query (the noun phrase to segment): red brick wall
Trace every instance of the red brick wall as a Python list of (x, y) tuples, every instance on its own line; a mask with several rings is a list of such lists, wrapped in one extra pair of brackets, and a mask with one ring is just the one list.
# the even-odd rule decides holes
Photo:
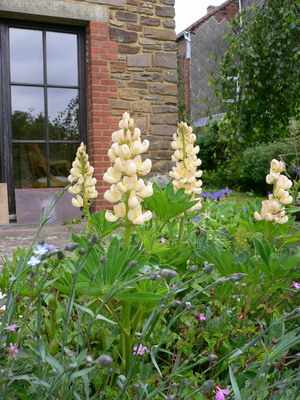
[(87, 30), (87, 102), (87, 107), (88, 115), (87, 119), (88, 141), (89, 152), (91, 164), (95, 169), (94, 175), (97, 180), (97, 188), (99, 195), (94, 204), (96, 209), (106, 208), (110, 205), (103, 198), (104, 191), (109, 187), (103, 180), (103, 175), (111, 164), (107, 155), (109, 149), (111, 144), (111, 134), (117, 129), (119, 117), (115, 116), (111, 116), (110, 107), (110, 99), (117, 99), (117, 84), (116, 80), (110, 78), (110, 64), (117, 60), (117, 44), (110, 41), (108, 35), (108, 25), (104, 23), (99, 23), (91, 22)]

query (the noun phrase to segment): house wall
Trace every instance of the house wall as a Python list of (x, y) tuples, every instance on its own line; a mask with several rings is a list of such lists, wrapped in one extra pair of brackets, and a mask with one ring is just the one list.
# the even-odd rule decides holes
[[(215, 87), (210, 85), (210, 81), (219, 73), (218, 62), (220, 58), (228, 48), (228, 41), (224, 39), (224, 35), (230, 33), (230, 29), (226, 19), (222, 19), (219, 23), (215, 17), (211, 17), (207, 22), (200, 27), (192, 37), (191, 44), (190, 80), (191, 102), (191, 120), (193, 124), (199, 119), (204, 116), (210, 111), (213, 115), (225, 111), (226, 105), (220, 104), (217, 97), (214, 93)], [(217, 57), (217, 63), (214, 57)]]
[[(218, 63), (214, 58), (215, 54), (219, 57), (225, 52), (228, 47), (228, 43), (223, 37), (225, 33), (229, 33), (230, 29), (228, 24), (238, 12), (238, 0), (231, 0), (206, 15), (186, 29), (191, 32), (191, 56), (190, 60), (185, 59), (185, 41), (184, 36), (180, 34), (177, 40), (178, 52), (179, 77), (178, 77), (180, 92), (183, 95), (179, 97), (180, 101), (179, 108), (184, 108), (186, 116), (193, 124), (195, 122), (210, 110), (215, 114), (223, 110), (222, 105), (217, 105), (217, 100), (214, 94), (214, 88), (209, 85), (209, 81), (213, 78), (208, 75), (218, 72)], [(207, 97), (211, 99), (205, 103), (204, 102)]]
[(219, 70), (218, 65), (219, 60), (228, 47), (228, 42), (224, 39), (224, 35), (231, 32), (229, 25), (230, 22), (238, 12), (238, 1), (228, 2), (228, 4), (216, 12), (213, 12), (213, 15), (201, 24), (198, 29), (194, 29), (191, 39), (191, 53), (190, 76), (191, 105), (190, 118), (192, 123), (194, 123), (209, 112), (216, 114), (225, 111), (225, 106), (219, 103), (214, 91), (214, 87), (210, 85), (211, 79), (218, 74)]
[(94, 166), (99, 196), (95, 203), (97, 210), (108, 205), (103, 199), (103, 194), (107, 187), (101, 178), (110, 164), (107, 154), (110, 144), (111, 133), (117, 129), (119, 120), (125, 111), (129, 111), (142, 131), (143, 138), (148, 138), (150, 142), (150, 151), (146, 154), (154, 160), (153, 172), (168, 172), (171, 155), (170, 144), (171, 138), (176, 129), (177, 119), (177, 62), (175, 36), (174, 7), (174, 0), (0, 0), (0, 16), (61, 23), (85, 25), (87, 42), (86, 53), (87, 113), (87, 135), (91, 162)]

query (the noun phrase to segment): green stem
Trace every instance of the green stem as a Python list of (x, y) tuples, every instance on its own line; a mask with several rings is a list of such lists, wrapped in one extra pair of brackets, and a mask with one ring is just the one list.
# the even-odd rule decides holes
[(186, 217), (185, 216), (181, 217), (181, 218), (179, 230), (178, 242), (181, 243), (184, 231), (184, 228)]
[(273, 223), (269, 222), (268, 223), (266, 229), (264, 233), (264, 239), (267, 240), (269, 239), (270, 234), (272, 226), (271, 224)]
[(84, 214), (86, 218), (86, 223), (87, 231), (90, 232), (90, 217), (89, 204), (84, 193), (81, 194), (83, 194), (83, 198), (84, 206), (83, 208)]
[(122, 305), (123, 320), (124, 332), (122, 332), (122, 346), (123, 358), (125, 362), (125, 375), (127, 375), (128, 374), (131, 362), (131, 338), (130, 317), (130, 305), (129, 303), (124, 301)]
[(125, 246), (127, 249), (130, 245), (131, 237), (131, 229), (132, 225), (130, 224), (126, 224), (125, 227)]

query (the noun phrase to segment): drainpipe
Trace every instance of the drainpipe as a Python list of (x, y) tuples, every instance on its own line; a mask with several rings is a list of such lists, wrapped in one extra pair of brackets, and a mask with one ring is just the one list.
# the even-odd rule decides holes
[(239, 14), (240, 24), (240, 28), (242, 28), (242, 15), (241, 17), (242, 9), (242, 0), (240, 0), (238, 1), (239, 5)]
[(185, 58), (188, 59), (192, 58), (191, 57), (191, 35), (189, 31), (185, 31), (184, 33), (184, 37), (186, 41), (186, 54)]

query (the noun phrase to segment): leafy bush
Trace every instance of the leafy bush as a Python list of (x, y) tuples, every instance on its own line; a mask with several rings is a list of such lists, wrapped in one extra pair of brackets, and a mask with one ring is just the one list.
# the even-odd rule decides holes
[(281, 159), (286, 163), (288, 173), (295, 179), (297, 172), (294, 172), (298, 166), (297, 161), (300, 154), (299, 139), (299, 133), (298, 131), (288, 139), (267, 143), (256, 144), (238, 154), (231, 151), (230, 140), (226, 141), (225, 136), (218, 127), (220, 123), (214, 121), (206, 131), (197, 134), (197, 144), (200, 145), (202, 165), (204, 172), (204, 180), (206, 185), (214, 187), (222, 187), (226, 186), (245, 191), (253, 191), (259, 194), (266, 194), (269, 188), (265, 180), (265, 177), (269, 169), (270, 160), (275, 159)]

